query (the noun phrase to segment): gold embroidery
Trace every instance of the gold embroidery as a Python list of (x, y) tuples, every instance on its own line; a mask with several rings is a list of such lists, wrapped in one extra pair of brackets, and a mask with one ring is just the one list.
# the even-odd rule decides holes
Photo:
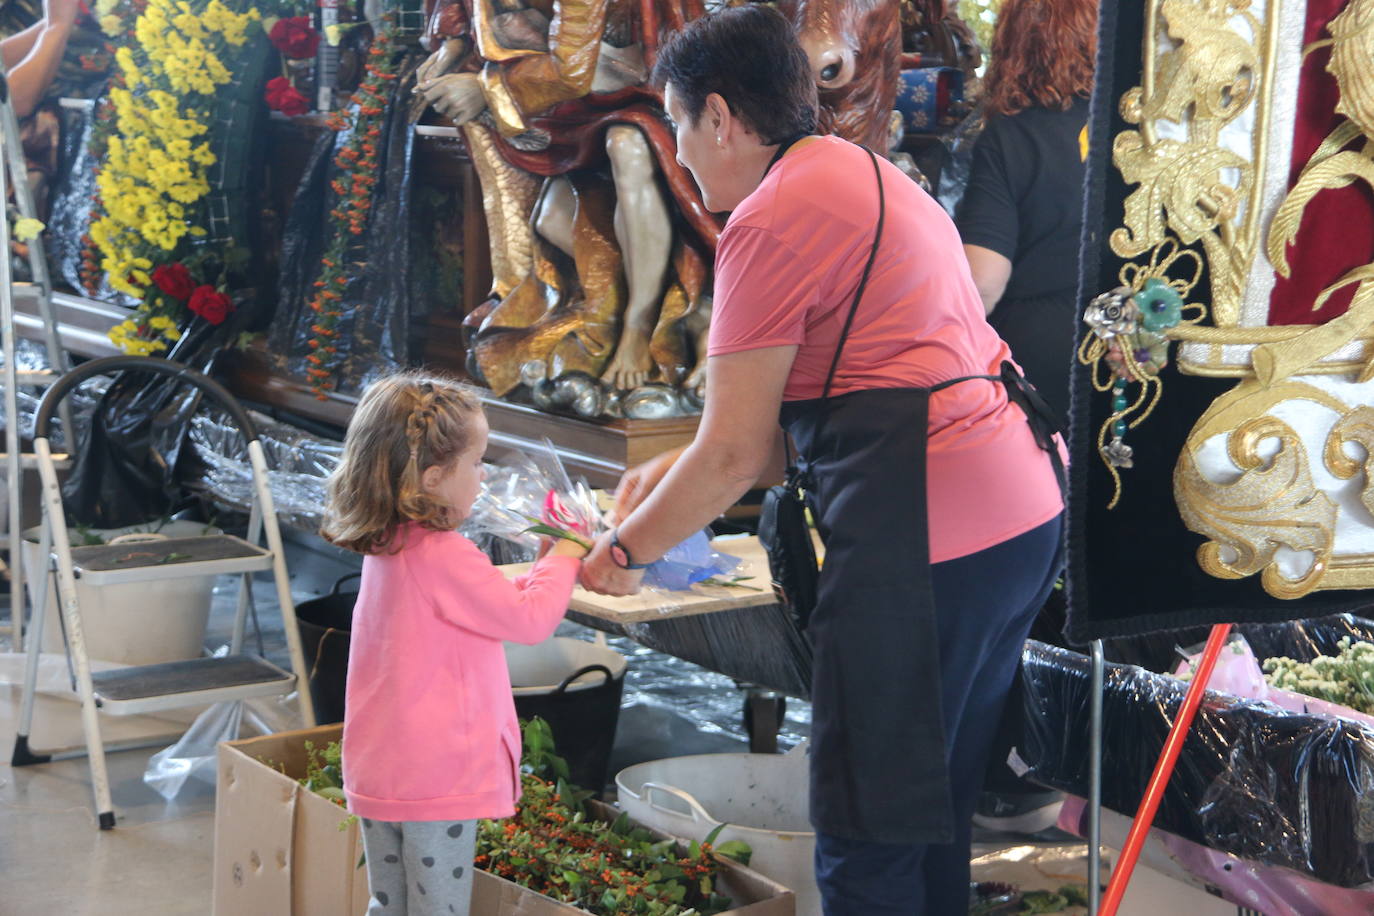
[[(1204, 571), (1219, 578), (1234, 579), (1261, 573), (1261, 584), (1271, 595), (1286, 599), (1300, 598), (1319, 586), (1330, 561), (1338, 506), (1314, 485), (1302, 440), (1289, 426), (1274, 417), (1260, 416), (1241, 424), (1227, 439), (1229, 459), (1241, 470), (1240, 478), (1231, 483), (1219, 484), (1204, 477), (1197, 466), (1191, 449), (1185, 449), (1175, 470), (1174, 484), (1184, 525), (1210, 539), (1198, 549), (1198, 562)], [(1280, 546), (1314, 555), (1309, 569), (1297, 579), (1288, 578), (1281, 571), (1275, 556)], [(1266, 465), (1259, 453), (1259, 442), (1272, 437), (1280, 438), (1280, 450)]]
[[(1374, 514), (1374, 407), (1361, 405), (1348, 413), (1337, 422), (1327, 437), (1324, 457), (1325, 465), (1338, 478), (1348, 480), (1363, 470), (1365, 476), (1365, 484), (1361, 494), (1361, 501), (1370, 512)], [(1361, 462), (1347, 456), (1343, 446), (1346, 442), (1354, 442), (1364, 448), (1365, 456)]]
[[(1299, 232), (1305, 207), (1319, 192), (1359, 182), (1374, 184), (1374, 0), (1352, 0), (1330, 26), (1332, 57), (1328, 67), (1341, 88), (1337, 111), (1349, 118), (1326, 137), (1286, 196), (1271, 186), (1288, 173), (1270, 175), (1267, 199), (1262, 174), (1268, 150), (1274, 95), (1290, 90), (1274, 84), (1278, 24), (1284, 7), (1271, 1), (1260, 24), (1244, 0), (1162, 0), (1148, 4), (1142, 85), (1121, 97), (1121, 113), (1135, 127), (1114, 140), (1114, 163), (1134, 189), (1125, 203), (1124, 225), (1109, 237), (1111, 250), (1125, 260), (1151, 252), (1149, 265), (1128, 264), (1119, 275), (1129, 294), (1150, 276), (1163, 278), (1182, 296), (1193, 286), (1158, 268), (1183, 244), (1204, 252), (1211, 287), (1209, 327), (1201, 326), (1197, 315), (1160, 332), (1166, 340), (1211, 345), (1210, 362), (1185, 366), (1197, 374), (1243, 376), (1235, 388), (1215, 400), (1193, 428), (1174, 471), (1175, 498), (1185, 526), (1209, 539), (1198, 551), (1198, 563), (1208, 574), (1229, 579), (1256, 575), (1268, 593), (1291, 600), (1324, 588), (1374, 587), (1374, 556), (1336, 555), (1336, 524), (1341, 507), (1315, 484), (1306, 444), (1295, 430), (1269, 411), (1302, 400), (1338, 415), (1323, 444), (1310, 446), (1335, 477), (1348, 480), (1364, 472), (1363, 502), (1374, 513), (1374, 406), (1353, 406), (1301, 377), (1340, 371), (1353, 374), (1357, 382), (1374, 376), (1374, 263), (1351, 270), (1315, 297), (1315, 311), (1336, 291), (1354, 284), (1355, 293), (1347, 313), (1322, 325), (1242, 327), (1240, 312), (1247, 280), (1262, 247), (1278, 275), (1289, 276), (1288, 249)], [(1116, 466), (1129, 466), (1130, 452), (1118, 435), (1107, 445), (1107, 430), (1134, 427), (1150, 413), (1159, 397), (1159, 382), (1151, 370), (1163, 360), (1107, 359), (1116, 338), (1099, 333), (1081, 349), (1079, 358), (1094, 365), (1094, 387), (1115, 394), (1114, 412), (1099, 432), (1099, 449), (1120, 489)], [(1222, 483), (1203, 475), (1198, 463), (1203, 446), (1223, 436), (1233, 473)], [(1248, 154), (1224, 145), (1221, 131), (1252, 103), (1256, 114)], [(1311, 554), (1311, 562), (1295, 580), (1282, 573), (1280, 548)], [(1225, 364), (1223, 346), (1250, 347), (1248, 366)], [(1272, 459), (1261, 458), (1261, 442), (1280, 442)], [(1161, 19), (1174, 46), (1159, 52)], [(1124, 397), (1124, 383), (1140, 383), (1139, 396)], [(1346, 442), (1365, 449), (1360, 460), (1345, 452)], [(1101, 361), (1113, 368), (1105, 381), (1098, 377)], [(1273, 217), (1262, 227), (1261, 199)]]
[[(1236, 16), (1246, 21), (1252, 35), (1266, 34), (1244, 0), (1164, 0), (1157, 7), (1176, 46), (1156, 60), (1155, 5), (1150, 4), (1142, 85), (1125, 93), (1119, 106), (1124, 119), (1140, 127), (1118, 135), (1113, 146), (1114, 162), (1128, 184), (1140, 185), (1125, 199), (1125, 226), (1111, 234), (1110, 247), (1121, 258), (1133, 258), (1163, 243), (1170, 233), (1187, 245), (1200, 243), (1206, 253), (1211, 280), (1213, 321), (1231, 325), (1238, 319), (1243, 281), (1253, 252), (1253, 163), (1221, 145), (1220, 132), (1253, 102), (1261, 57), (1254, 44), (1237, 33), (1231, 23)], [(1171, 122), (1185, 129), (1187, 140), (1158, 137), (1158, 121)], [(1247, 202), (1246, 226), (1237, 227), (1237, 215)], [(1237, 176), (1232, 184), (1226, 180), (1227, 171)]]

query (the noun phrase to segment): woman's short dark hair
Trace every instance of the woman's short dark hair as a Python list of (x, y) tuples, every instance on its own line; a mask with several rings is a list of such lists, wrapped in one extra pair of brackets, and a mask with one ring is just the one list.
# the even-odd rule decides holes
[(672, 37), (659, 52), (653, 74), (656, 85), (670, 84), (694, 126), (699, 121), (707, 97), (714, 92), (722, 96), (737, 117), (767, 145), (775, 145), (795, 135), (815, 132), (817, 115), (817, 91), (807, 57), (786, 17), (770, 7), (751, 3), (698, 18)]

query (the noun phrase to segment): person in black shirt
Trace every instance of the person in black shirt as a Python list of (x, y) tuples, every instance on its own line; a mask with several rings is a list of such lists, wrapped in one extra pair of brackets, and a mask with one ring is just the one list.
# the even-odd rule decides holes
[(1068, 416), (1068, 382), (1071, 363), (1087, 137), (1088, 97), (1091, 93), (1096, 42), (1096, 3), (1091, 0), (1007, 0), (999, 13), (982, 100), (986, 126), (974, 147), (970, 176), (956, 219), (974, 278), (992, 324), (1011, 348), (1012, 356), (1062, 419)]
[[(974, 146), (969, 180), (956, 219), (973, 276), (992, 324), (1009, 346), (1013, 357), (1062, 421), (1069, 416), (1069, 378), (1074, 359), (1073, 346), (1087, 138), (1088, 100), (1093, 85), (1097, 16), (1096, 0), (1007, 0), (1001, 8), (993, 40), (983, 100), (986, 127)], [(1021, 737), (1023, 710), (1018, 676), (1001, 721), (974, 824), (988, 830), (1034, 834), (1054, 825), (1063, 797), (1018, 779), (1005, 762)], [(1056, 590), (1032, 626), (1031, 637), (1062, 645), (1063, 593)]]

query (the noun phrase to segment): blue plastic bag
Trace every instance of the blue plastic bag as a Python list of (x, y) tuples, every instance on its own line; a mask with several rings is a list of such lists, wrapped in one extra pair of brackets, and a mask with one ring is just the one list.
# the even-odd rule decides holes
[(718, 552), (712, 548), (709, 537), (705, 531), (701, 531), (666, 552), (664, 557), (647, 567), (643, 582), (644, 586), (672, 591), (682, 591), (701, 581), (729, 573), (740, 564), (739, 558)]

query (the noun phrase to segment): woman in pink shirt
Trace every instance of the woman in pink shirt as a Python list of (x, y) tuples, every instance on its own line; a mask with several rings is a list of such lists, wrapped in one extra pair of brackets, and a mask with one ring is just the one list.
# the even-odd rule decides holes
[(364, 555), (361, 585), (354, 613), (347, 682), (343, 762), (348, 809), (361, 817), (371, 894), (368, 915), (450, 916), (469, 912), (475, 819), (511, 817), (521, 792), (521, 744), (502, 640), (532, 644), (550, 637), (566, 611), (584, 549), (562, 539), (525, 576), (510, 582), (476, 546), (455, 531), (478, 495), (488, 429), (478, 398), (455, 382), (407, 372), (369, 386), (349, 423), (341, 465), (329, 481), (326, 539)]
[(752, 3), (695, 21), (659, 53), (656, 69), (677, 134), (679, 160), (692, 172), (710, 210), (732, 211), (717, 248), (706, 405), (695, 442), (626, 475), (618, 494), (619, 527), (599, 540), (583, 569), (584, 585), (615, 595), (637, 590), (642, 566), (712, 520), (753, 486), (780, 451), (779, 420), (796, 442), (826, 554), (817, 605), (806, 630), (814, 653), (810, 803), (817, 839), (816, 870), (827, 916), (943, 915), (967, 912), (970, 823), (992, 736), (1030, 623), (1057, 578), (1062, 508), (1056, 442), (1037, 395), (1022, 381), (1005, 345), (988, 325), (955, 228), (938, 204), (894, 167), (848, 142), (814, 134), (816, 95), (808, 61), (784, 17)]

